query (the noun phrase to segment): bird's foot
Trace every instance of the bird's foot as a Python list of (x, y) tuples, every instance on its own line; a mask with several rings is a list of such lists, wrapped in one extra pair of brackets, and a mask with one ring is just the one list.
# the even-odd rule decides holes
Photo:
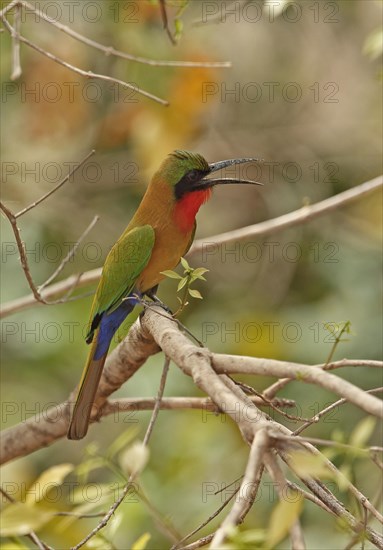
[(168, 313), (173, 316), (173, 312), (172, 311), (165, 303), (160, 300), (156, 294), (152, 293), (146, 293), (146, 294), (151, 300), (151, 302), (147, 302), (147, 305), (157, 305), (163, 309)]

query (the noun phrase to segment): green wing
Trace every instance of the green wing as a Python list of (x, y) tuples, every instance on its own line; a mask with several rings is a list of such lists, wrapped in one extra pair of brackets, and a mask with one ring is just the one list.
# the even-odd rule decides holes
[(136, 280), (147, 264), (150, 259), (155, 239), (155, 235), (153, 227), (149, 225), (144, 225), (124, 232), (112, 248), (109, 253), (104, 264), (102, 275), (93, 302), (90, 319), (91, 326), (87, 337), (87, 341), (98, 326), (102, 314), (106, 311), (109, 313), (115, 310), (121, 303), (123, 298), (127, 296), (133, 290)]

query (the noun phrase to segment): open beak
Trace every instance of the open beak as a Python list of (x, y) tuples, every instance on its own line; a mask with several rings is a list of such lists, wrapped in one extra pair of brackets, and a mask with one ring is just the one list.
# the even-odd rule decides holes
[[(193, 189), (207, 189), (220, 184), (243, 184), (260, 185), (264, 185), (260, 182), (250, 180), (234, 178), (208, 178), (206, 177), (197, 182)], [(214, 163), (208, 165), (210, 170), (208, 175), (219, 170), (223, 169), (236, 164), (241, 164), (251, 162), (260, 162), (260, 159), (250, 158), (243, 158), (239, 159), (233, 159), (221, 161)]]

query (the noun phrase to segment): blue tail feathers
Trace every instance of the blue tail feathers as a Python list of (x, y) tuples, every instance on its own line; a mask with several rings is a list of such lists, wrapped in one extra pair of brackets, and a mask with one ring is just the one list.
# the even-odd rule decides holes
[(94, 360), (97, 360), (107, 353), (112, 339), (115, 333), (119, 327), (138, 302), (137, 298), (136, 299), (124, 300), (118, 308), (109, 314), (106, 312), (102, 315), (97, 336), (97, 344), (94, 356)]

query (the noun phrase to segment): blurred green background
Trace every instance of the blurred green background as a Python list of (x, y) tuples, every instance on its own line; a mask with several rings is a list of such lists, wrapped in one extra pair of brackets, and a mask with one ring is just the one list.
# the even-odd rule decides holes
[[(212, 244), (214, 235), (268, 219), (318, 201), (376, 177), (381, 171), (381, 31), (382, 1), (282, 2), (274, 10), (261, 2), (188, 2), (180, 18), (184, 26), (176, 48), (164, 33), (157, 2), (100, 1), (38, 3), (46, 14), (99, 42), (142, 57), (167, 60), (232, 61), (232, 68), (190, 68), (150, 66), (107, 56), (71, 38), (30, 14), (22, 19), (22, 35), (82, 69), (132, 82), (170, 102), (167, 108), (116, 85), (85, 79), (22, 45), (22, 78), (11, 83), (11, 47), (8, 32), (1, 34), (2, 115), (2, 198), (11, 210), (18, 211), (51, 189), (93, 147), (97, 153), (67, 184), (43, 204), (19, 219), (34, 279), (39, 285), (52, 273), (96, 213), (101, 218), (60, 277), (99, 267), (135, 210), (154, 171), (167, 153), (176, 148), (200, 152), (209, 162), (242, 156), (263, 158), (265, 163), (235, 173), (264, 182), (264, 188), (217, 188), (211, 201), (200, 210), (197, 236)], [(182, 322), (213, 351), (275, 358), (316, 364), (326, 360), (333, 342), (323, 323), (351, 321), (351, 334), (336, 350), (335, 358), (381, 359), (381, 193), (376, 192), (349, 206), (272, 236), (218, 249), (211, 246), (190, 259), (191, 266), (208, 268), (207, 282), (197, 285), (205, 300), (193, 300), (182, 316)], [(241, 475), (249, 452), (235, 426), (228, 419), (195, 411), (161, 411), (150, 446), (150, 459), (141, 481), (151, 502), (184, 534), (206, 519), (229, 494), (210, 494)], [(64, 400), (78, 381), (87, 352), (83, 334), (92, 300), (90, 296), (62, 305), (31, 308), (2, 320), (2, 376), (3, 427), (11, 426)], [(108, 418), (91, 428), (85, 442), (62, 441), (2, 468), (2, 482), (16, 484), (15, 498), (21, 498), (27, 486), (47, 467), (64, 462), (79, 464), (89, 450), (100, 454), (125, 430), (135, 427), (142, 439), (150, 413), (136, 413), (124, 418)], [(128, 548), (144, 532), (152, 534), (147, 548), (168, 548), (170, 544), (145, 503), (128, 501), (121, 508), (121, 522), (105, 532), (100, 548)], [(308, 548), (343, 548), (351, 537), (334, 520), (308, 503), (302, 517)], [(2, 218), (2, 303), (29, 294), (8, 221)], [(348, 404), (306, 433), (321, 438), (344, 437), (346, 441), (363, 414)], [(163, 357), (157, 354), (115, 396), (154, 396), (157, 392)], [(296, 415), (311, 416), (335, 398), (323, 390), (294, 382), (281, 394), (297, 401)], [(98, 518), (75, 521), (64, 531), (59, 521), (50, 522), (40, 535), (57, 548), (73, 545), (95, 525)], [(359, 488), (373, 499), (378, 482), (378, 469), (363, 461), (339, 456), (337, 464), (350, 471)], [(245, 522), (245, 528), (265, 528), (278, 495), (266, 476), (261, 495)], [(172, 365), (166, 389), (166, 396), (200, 395), (192, 382)], [(338, 374), (365, 389), (382, 385), (381, 375), (374, 369), (344, 369)], [(164, 281), (158, 294), (171, 308), (177, 306), (175, 281)], [(91, 482), (111, 485), (122, 479), (103, 468), (90, 473)], [(262, 391), (273, 379), (249, 377), (243, 380)], [(73, 506), (68, 483), (58, 505), (64, 510)], [(170, 27), (182, 2), (167, 2)], [(352, 509), (356, 505), (334, 488)], [(282, 420), (293, 429), (298, 423)], [(380, 438), (376, 429), (371, 444)], [(101, 500), (98, 511), (108, 508)]]

